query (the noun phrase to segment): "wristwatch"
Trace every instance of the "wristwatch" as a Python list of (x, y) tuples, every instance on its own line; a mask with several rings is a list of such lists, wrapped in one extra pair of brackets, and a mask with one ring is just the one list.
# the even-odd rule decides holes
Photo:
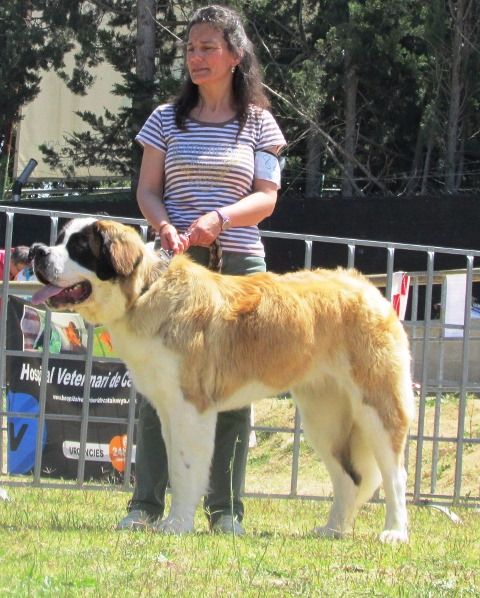
[(222, 231), (228, 230), (232, 226), (231, 223), (230, 217), (228, 216), (223, 212), (221, 210), (215, 209), (214, 211), (216, 212), (219, 217)]

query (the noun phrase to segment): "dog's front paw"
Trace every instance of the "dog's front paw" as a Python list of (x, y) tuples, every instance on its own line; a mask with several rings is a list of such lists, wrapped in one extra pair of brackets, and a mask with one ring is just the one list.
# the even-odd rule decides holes
[(408, 534), (407, 530), (397, 530), (392, 529), (388, 530), (383, 530), (379, 537), (381, 542), (387, 544), (404, 543), (408, 543)]
[(341, 539), (344, 537), (344, 533), (338, 530), (331, 528), (327, 526), (320, 526), (313, 529), (313, 533), (318, 536), (324, 538), (337, 539)]
[(156, 523), (153, 527), (153, 531), (159, 533), (175, 535), (179, 535), (194, 532), (194, 527), (193, 523), (184, 519), (169, 516), (164, 519)]

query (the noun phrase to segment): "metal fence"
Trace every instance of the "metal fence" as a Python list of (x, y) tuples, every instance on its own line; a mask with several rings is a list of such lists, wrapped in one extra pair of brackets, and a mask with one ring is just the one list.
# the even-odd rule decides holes
[[(327, 256), (329, 267), (334, 258), (336, 265), (356, 268), (367, 273), (374, 284), (383, 290), (387, 298), (393, 301), (400, 299), (395, 287), (399, 272), (403, 282), (410, 282), (403, 289), (404, 324), (411, 341), (413, 374), (417, 398), (417, 417), (413, 423), (405, 454), (409, 480), (408, 497), (413, 504), (449, 505), (456, 503), (472, 506), (480, 504), (480, 321), (476, 319), (475, 283), (480, 280), (479, 251), (266, 231), (262, 231), (268, 254), (271, 240), (277, 244), (292, 244), (303, 247), (303, 266), (307, 268), (322, 266)], [(100, 488), (131, 490), (134, 440), (136, 392), (130, 388), (128, 414), (119, 418), (94, 417), (89, 413), (90, 375), (95, 362), (119, 363), (117, 359), (93, 356), (93, 330), (88, 326), (87, 355), (66, 355), (65, 359), (82, 360), (85, 368), (85, 382), (80, 415), (51, 414), (47, 409), (48, 366), (51, 358), (48, 343), (43, 352), (37, 414), (9, 412), (6, 401), (6, 361), (8, 357), (30, 357), (39, 354), (28, 350), (11, 350), (6, 344), (8, 303), (12, 295), (29, 296), (37, 283), (9, 282), (7, 267), (1, 288), (0, 334), (0, 386), (2, 390), (0, 451), (1, 485), (31, 485), (39, 487)], [(288, 438), (278, 450), (290, 453), (291, 467), (287, 487), (275, 484), (272, 466), (268, 464), (264, 474), (251, 478), (247, 472), (246, 495), (258, 497), (301, 498), (328, 500), (332, 496), (328, 478), (304, 446), (299, 416), (287, 397), (278, 397), (269, 402), (288, 415), (279, 424), (271, 414), (276, 409), (255, 410), (256, 418), (252, 430), (262, 440), (249, 452), (253, 461), (263, 439), (275, 434)], [(89, 425), (113, 422), (125, 427), (127, 441), (124, 470), (119, 484), (93, 483), (85, 474), (87, 434)], [(76, 480), (53, 479), (42, 467), (42, 439), (46, 422), (54, 419), (73, 422), (81, 428)], [(9, 473), (7, 454), (8, 442), (7, 424), (12, 417), (35, 418), (37, 423), (34, 466), (30, 475), (14, 476)], [(11, 249), (16, 218), (30, 218), (32, 230), (48, 230), (51, 244), (64, 220), (92, 215), (6, 206), (0, 206), (5, 218), (5, 248), (7, 255)], [(146, 237), (147, 227), (144, 220), (113, 217), (111, 219), (134, 225)], [(47, 309), (44, 334), (47, 339), (50, 334), (51, 314)], [(413, 263), (422, 265), (413, 269), (407, 267)]]

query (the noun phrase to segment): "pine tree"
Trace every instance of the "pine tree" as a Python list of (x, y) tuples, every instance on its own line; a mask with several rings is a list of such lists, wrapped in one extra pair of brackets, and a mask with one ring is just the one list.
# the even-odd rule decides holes
[(168, 99), (177, 91), (181, 66), (181, 58), (179, 45), (187, 17), (193, 7), (187, 2), (183, 3), (181, 9), (173, 3), (157, 4), (156, 0), (122, 0), (121, 5), (115, 2), (115, 9), (105, 9), (102, 24), (98, 31), (98, 55), (112, 64), (122, 77), (122, 83), (115, 86), (112, 93), (131, 99), (131, 103), (115, 114), (107, 110), (100, 116), (87, 111), (78, 114), (91, 127), (87, 132), (71, 134), (60, 153), (46, 146), (41, 146), (44, 158), (51, 166), (62, 169), (67, 176), (69, 174), (63, 164), (73, 164), (77, 166), (101, 166), (112, 174), (130, 178), (133, 193), (136, 185), (142, 151), (133, 139), (155, 105)]

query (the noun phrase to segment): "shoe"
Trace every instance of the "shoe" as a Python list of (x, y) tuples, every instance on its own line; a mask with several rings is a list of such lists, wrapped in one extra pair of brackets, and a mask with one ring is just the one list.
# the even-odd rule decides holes
[(242, 525), (235, 516), (233, 517), (228, 514), (224, 514), (219, 517), (211, 526), (211, 530), (213, 533), (226, 534), (231, 534), (237, 536), (241, 536), (245, 535), (245, 531)]
[(158, 518), (141, 509), (134, 509), (127, 514), (117, 525), (116, 529), (119, 530), (129, 530), (128, 531), (152, 529)]

